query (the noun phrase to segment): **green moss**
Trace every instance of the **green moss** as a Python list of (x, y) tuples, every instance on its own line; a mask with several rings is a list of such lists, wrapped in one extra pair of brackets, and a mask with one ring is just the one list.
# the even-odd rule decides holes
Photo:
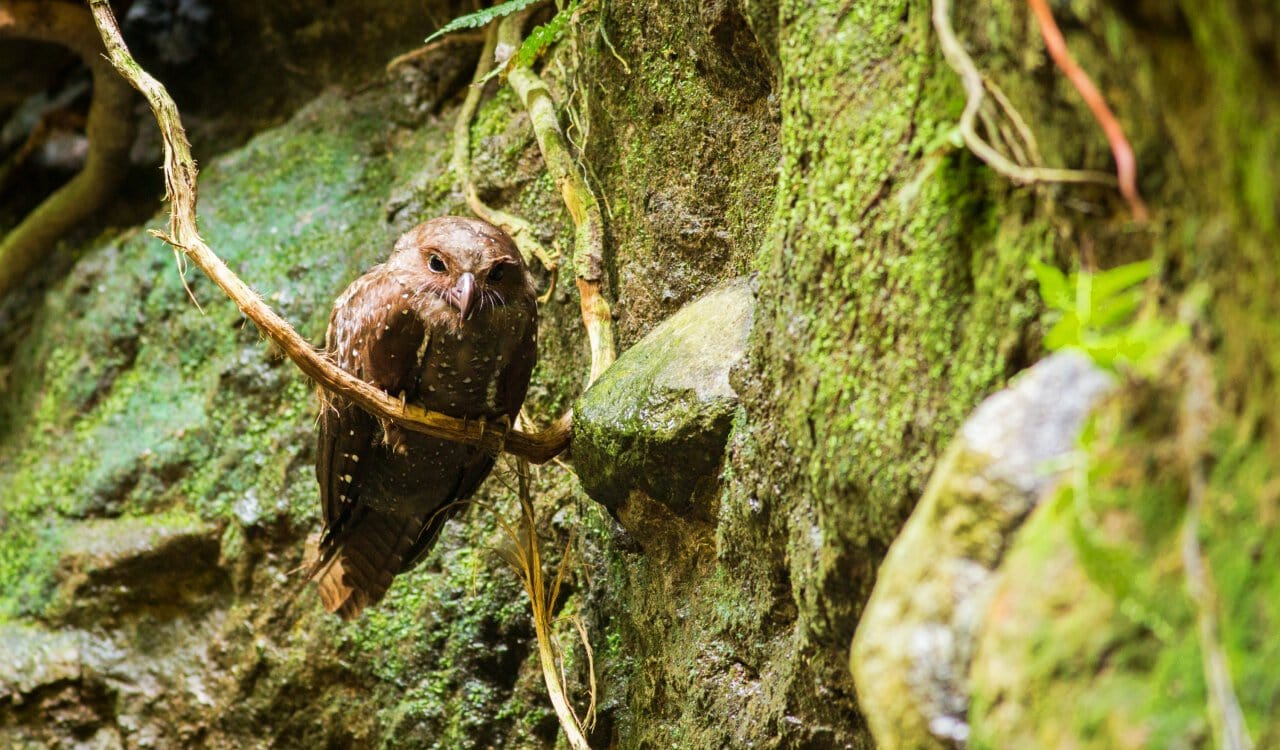
[[(997, 598), (1002, 605), (1002, 616), (988, 622), (973, 670), (974, 692), (970, 715), (975, 749), (1053, 744), (1067, 736), (1084, 748), (1200, 746), (1206, 733), (1205, 700), (1198, 647), (1179, 576), (1166, 564), (1137, 573), (1159, 586), (1164, 597), (1183, 605), (1175, 629), (1162, 638), (1146, 626), (1150, 614), (1106, 588), (1098, 588), (1069, 538), (1074, 511), (1068, 494), (1038, 510), (1023, 530), (1005, 562)], [(1042, 584), (1049, 576), (1055, 582), (1051, 588)], [(1061, 705), (1072, 705), (1073, 711), (1061, 712)]]
[(1277, 500), (1275, 492), (1266, 489), (1275, 487), (1275, 452), (1242, 440), (1225, 430), (1215, 436), (1215, 454), (1219, 457), (1210, 479), (1210, 501), (1203, 520), (1206, 561), (1212, 573), (1221, 620), (1222, 643), (1236, 692), (1241, 701), (1245, 717), (1257, 747), (1265, 747), (1280, 739), (1280, 725), (1275, 721), (1274, 707), (1280, 699), (1280, 676), (1265, 666), (1280, 656), (1280, 647), (1270, 635), (1280, 627), (1280, 612), (1274, 604), (1280, 601), (1280, 576), (1276, 575), (1280, 558), (1280, 544), (1275, 535)]
[[(624, 530), (559, 475), (538, 489), (554, 529), (579, 528), (584, 564), (568, 606), (586, 615), (596, 647), (608, 746), (869, 746), (844, 666), (848, 639), (883, 553), (956, 425), (978, 399), (1036, 356), (1040, 320), (1028, 262), (1094, 256), (1103, 265), (1155, 254), (1171, 299), (1196, 279), (1213, 289), (1202, 323), (1230, 411), (1216, 440), (1205, 540), (1224, 606), (1224, 642), (1261, 747), (1278, 741), (1266, 718), (1277, 688), (1265, 669), (1275, 590), (1270, 525), (1274, 460), (1277, 287), (1271, 267), (1276, 119), (1255, 30), (1271, 29), (1240, 3), (1182, 4), (1185, 24), (1158, 8), (1071, 3), (1061, 9), (1071, 48), (1113, 103), (1138, 151), (1143, 191), (1164, 215), (1144, 229), (1125, 222), (1110, 191), (1078, 187), (1012, 188), (964, 151), (938, 150), (964, 102), (955, 76), (941, 61), (923, 0), (707, 3), (631, 0), (593, 5), (543, 69), (567, 122), (570, 107), (587, 127), (572, 131), (608, 211), (608, 268), (624, 345), (718, 280), (756, 270), (762, 307), (749, 362), (733, 379), (741, 397), (712, 518), (690, 518), (649, 506)], [(213, 633), (218, 705), (191, 709), (216, 745), (269, 735), (284, 744), (549, 745), (547, 704), (530, 656), (526, 603), (509, 573), (485, 551), (502, 537), (481, 514), (450, 526), (440, 550), (358, 626), (325, 620), (294, 578), (305, 532), (315, 527), (311, 391), (197, 272), (187, 278), (205, 313), (190, 304), (169, 251), (139, 230), (98, 241), (47, 297), (17, 352), (0, 413), (1, 613), (11, 618), (45, 610), (58, 553), (85, 517), (179, 510), (225, 525), (223, 554), (237, 563), (236, 590)], [(395, 234), (428, 215), (465, 209), (446, 173), (451, 112), (412, 131), (394, 125), (393, 90), (326, 96), (286, 126), (209, 165), (202, 187), (202, 224), (213, 246), (313, 341), (319, 341), (331, 299), (357, 272), (383, 258)], [(1046, 620), (1026, 661), (1037, 678), (1061, 665), (1041, 714), (1073, 700), (1084, 706), (1064, 731), (1072, 737), (1109, 737), (1108, 708), (1142, 726), (1154, 745), (1205, 736), (1197, 651), (1175, 610), (1162, 636), (1099, 588), (1063, 623)], [(1048, 163), (1108, 168), (1107, 146), (1067, 82), (1053, 72), (1021, 2), (957, 8), (964, 43), (1032, 123)], [(485, 200), (533, 219), (548, 243), (570, 248), (570, 225), (512, 94), (497, 83), (471, 127), (476, 177)], [(531, 410), (542, 420), (555, 416), (579, 395), (587, 363), (571, 269), (565, 266), (543, 316)], [(1177, 515), (1177, 492), (1155, 485), (1155, 494), (1098, 494), (1099, 506), (1166, 542)], [(1165, 563), (1154, 545), (1121, 562), (1146, 575)], [(1061, 527), (1036, 548), (1048, 557), (1077, 549)], [(1112, 679), (1091, 681), (1078, 652), (1111, 670)], [(1144, 591), (1168, 581), (1148, 574)]]
[[(666, 4), (660, 13), (645, 3), (617, 3), (601, 8), (581, 24), (578, 32), (588, 50), (577, 76), (575, 105), (590, 125), (584, 148), (608, 211), (611, 257), (606, 259), (613, 282), (626, 292), (617, 305), (619, 341), (625, 345), (637, 340), (652, 325), (717, 282), (748, 272), (773, 204), (778, 126), (770, 110), (768, 67), (755, 41), (735, 34), (719, 38), (706, 25), (717, 24), (728, 31), (746, 28), (736, 12), (719, 6), (716, 19), (705, 19), (699, 4), (686, 1)], [(605, 45), (606, 33), (615, 50)]]

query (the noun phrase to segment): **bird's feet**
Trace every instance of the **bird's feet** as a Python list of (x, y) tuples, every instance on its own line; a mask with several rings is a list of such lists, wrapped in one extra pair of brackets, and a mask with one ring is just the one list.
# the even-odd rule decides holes
[[(475, 419), (480, 427), (479, 443), (480, 447), (485, 447), (485, 438), (490, 429), (498, 430), (498, 440), (493, 453), (495, 457), (505, 451), (505, 442), (513, 428), (512, 420), (507, 414), (491, 419), (482, 416)], [(464, 425), (468, 425), (471, 420), (464, 418)]]

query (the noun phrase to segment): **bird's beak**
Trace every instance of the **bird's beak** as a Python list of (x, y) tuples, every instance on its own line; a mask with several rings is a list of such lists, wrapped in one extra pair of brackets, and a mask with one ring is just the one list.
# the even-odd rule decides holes
[(452, 302), (459, 309), (461, 316), (464, 320), (469, 317), (474, 300), (473, 296), (475, 276), (470, 272), (461, 274), (453, 290)]

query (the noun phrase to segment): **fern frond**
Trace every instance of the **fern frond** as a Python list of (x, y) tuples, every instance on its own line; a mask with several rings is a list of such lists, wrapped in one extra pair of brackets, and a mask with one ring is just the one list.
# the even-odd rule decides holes
[(483, 9), (457, 18), (444, 25), (424, 41), (429, 42), (443, 35), (463, 29), (482, 27), (497, 19), (514, 14), (543, 0), (508, 0), (492, 7)]

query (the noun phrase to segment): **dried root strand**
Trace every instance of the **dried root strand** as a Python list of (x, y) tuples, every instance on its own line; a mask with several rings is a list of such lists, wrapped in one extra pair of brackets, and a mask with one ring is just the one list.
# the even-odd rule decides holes
[(554, 290), (558, 272), (559, 254), (550, 252), (537, 238), (533, 225), (518, 215), (488, 206), (479, 196), (471, 175), (470, 142), (470, 127), (483, 92), (484, 83), (493, 64), (496, 45), (496, 25), (491, 25), (484, 33), (484, 45), (470, 87), (458, 113), (453, 132), (453, 151), (450, 163), (450, 170), (465, 196), (469, 208), (479, 217), (502, 228), (514, 239), (526, 262), (531, 264), (535, 259), (551, 274), (551, 283), (541, 302), (545, 302)]
[[(1147, 208), (1138, 195), (1134, 181), (1133, 154), (1118, 124), (1085, 74), (1072, 61), (1050, 14), (1047, 23), (1036, 8), (1044, 5), (1044, 0), (1028, 0), (1039, 21), (1051, 54), (1082, 94), (1107, 133), (1117, 160), (1119, 177), (1104, 172), (1043, 167), (1030, 130), (1004, 94), (983, 76), (957, 36), (951, 22), (951, 0), (933, 0), (932, 19), (944, 57), (951, 68), (959, 75), (966, 94), (966, 104), (957, 127), (966, 147), (991, 168), (1011, 181), (1021, 184), (1064, 183), (1096, 183), (1120, 188), (1137, 220), (1147, 219)], [(1009, 119), (1022, 143), (1016, 148), (1014, 139), (1002, 137), (1000, 127), (986, 126), (991, 137), (1009, 141), (1009, 150), (1016, 155), (1011, 158), (977, 133), (976, 121), (983, 116), (982, 107), (988, 92), (992, 95), (1000, 109)]]
[(1083, 98), (1108, 139), (1117, 167), (1117, 174), (1120, 192), (1128, 203), (1136, 221), (1145, 221), (1148, 217), (1148, 210), (1136, 186), (1136, 162), (1133, 151), (1122, 128), (1101, 94), (1090, 78), (1076, 62), (1068, 50), (1065, 40), (1045, 0), (1027, 0), (1036, 19), (1047, 48), (1052, 58)]
[(573, 623), (586, 652), (588, 661), (590, 701), (584, 718), (579, 718), (568, 698), (562, 657), (558, 654), (552, 630), (554, 608), (569, 565), (572, 537), (567, 543), (555, 577), (550, 583), (546, 582), (538, 539), (527, 464), (519, 462), (517, 466), (518, 489), (523, 525), (517, 530), (499, 517), (499, 523), (508, 536), (511, 546), (502, 550), (503, 556), (516, 571), (530, 600), (540, 663), (549, 697), (569, 745), (574, 750), (590, 750), (585, 736), (594, 724), (596, 703), (596, 688), (593, 656), (584, 625), (579, 620)]

